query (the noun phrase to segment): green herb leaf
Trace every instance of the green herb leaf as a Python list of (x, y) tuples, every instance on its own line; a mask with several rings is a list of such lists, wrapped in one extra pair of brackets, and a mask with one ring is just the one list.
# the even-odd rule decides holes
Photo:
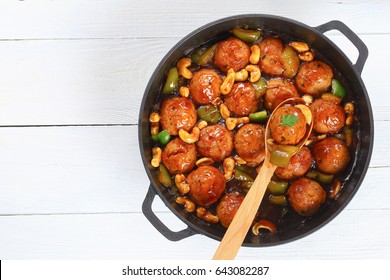
[(298, 116), (293, 115), (289, 114), (287, 114), (282, 116), (282, 125), (287, 126), (293, 126), (297, 123), (298, 119)]

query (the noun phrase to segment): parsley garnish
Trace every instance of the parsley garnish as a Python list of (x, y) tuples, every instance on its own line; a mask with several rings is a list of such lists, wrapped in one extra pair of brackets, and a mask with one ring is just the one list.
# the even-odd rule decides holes
[(282, 116), (282, 125), (286, 126), (290, 126), (290, 127), (295, 125), (296, 124), (298, 120), (298, 116), (293, 115), (289, 114), (287, 114)]

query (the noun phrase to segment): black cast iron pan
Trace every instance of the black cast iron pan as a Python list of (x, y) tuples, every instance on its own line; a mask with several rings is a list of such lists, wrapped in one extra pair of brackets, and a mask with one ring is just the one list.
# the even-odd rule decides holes
[[(252, 246), (256, 247), (276, 245), (292, 241), (305, 236), (317, 230), (338, 215), (346, 206), (353, 197), (362, 183), (369, 165), (373, 147), (374, 128), (372, 111), (369, 98), (365, 87), (360, 75), (368, 56), (368, 49), (358, 36), (340, 21), (332, 21), (316, 27), (311, 27), (296, 21), (276, 16), (256, 14), (234, 16), (215, 21), (199, 28), (185, 37), (170, 50), (161, 61), (152, 75), (144, 93), (139, 116), (139, 145), (144, 166), (150, 180), (150, 186), (142, 206), (143, 213), (160, 233), (170, 240), (177, 241), (195, 234), (202, 234), (220, 241), (225, 231), (221, 226), (213, 225), (211, 226), (201, 221), (178, 206), (169, 192), (158, 180), (154, 168), (150, 165), (152, 148), (150, 138), (149, 116), (160, 88), (164, 81), (166, 73), (171, 66), (177, 62), (179, 58), (188, 53), (201, 44), (219, 37), (234, 27), (244, 27), (250, 29), (266, 29), (304, 41), (323, 54), (333, 65), (344, 79), (353, 94), (359, 123), (357, 151), (354, 158), (353, 168), (348, 181), (338, 199), (334, 201), (321, 213), (299, 225), (277, 233), (260, 237), (248, 234), (242, 246)], [(152, 204), (156, 194), (173, 213), (189, 227), (177, 232), (172, 231), (161, 222), (152, 210)], [(338, 30), (348, 38), (359, 51), (359, 55), (356, 63), (352, 63), (342, 51), (330, 40), (323, 34), (331, 30)]]

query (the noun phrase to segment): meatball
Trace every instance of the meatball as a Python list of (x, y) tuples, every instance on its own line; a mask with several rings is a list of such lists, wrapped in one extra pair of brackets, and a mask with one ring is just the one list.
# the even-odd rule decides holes
[(191, 200), (200, 206), (208, 206), (214, 203), (218, 200), (225, 190), (226, 186), (226, 182), (224, 176), (220, 170), (215, 167), (211, 166), (202, 166), (197, 169), (191, 172), (187, 177), (187, 181), (190, 187), (189, 196)]
[(169, 171), (170, 173), (175, 174), (180, 174), (185, 173), (189, 171), (194, 168), (197, 158), (196, 147), (194, 143), (190, 144), (186, 143), (179, 138), (175, 138), (167, 144), (162, 154), (162, 161)]
[(317, 212), (321, 205), (325, 202), (326, 198), (326, 193), (319, 183), (313, 180), (306, 178), (301, 178), (294, 181), (290, 186), (287, 192), (289, 202), (291, 206), (299, 215), (304, 216), (310, 216)]
[(203, 128), (200, 132), (199, 140), (195, 143), (198, 151), (202, 156), (210, 158), (217, 162), (220, 162), (230, 155), (233, 149), (233, 133), (225, 128), (223, 125), (216, 124)]
[(209, 69), (202, 69), (194, 74), (189, 84), (189, 88), (192, 98), (196, 103), (201, 105), (208, 104), (216, 98), (220, 96), (220, 87), (223, 81), (221, 77), (213, 70)]
[(313, 116), (313, 128), (316, 132), (324, 134), (332, 134), (336, 133), (344, 126), (345, 120), (345, 113), (344, 108), (340, 105), (331, 101), (323, 99), (316, 99), (310, 106)]
[(246, 116), (257, 111), (258, 107), (258, 103), (259, 101), (256, 96), (256, 92), (254, 88), (251, 83), (245, 82), (247, 83), (235, 83), (232, 88), (229, 94), (226, 95), (225, 100), (227, 106), (230, 111), (238, 116)]
[(271, 133), (273, 139), (278, 143), (284, 145), (297, 145), (304, 136), (306, 132), (306, 119), (300, 109), (292, 106), (282, 106), (275, 110), (271, 118), (269, 126)]
[(296, 78), (296, 85), (299, 90), (304, 93), (312, 95), (317, 95), (326, 91), (330, 87), (333, 76), (333, 72), (330, 66), (323, 62), (314, 60), (314, 61), (303, 63), (297, 73)]
[(238, 192), (231, 192), (233, 193), (229, 193), (222, 197), (222, 198), (217, 206), (216, 211), (219, 221), (222, 225), (223, 227), (228, 228), (236, 213), (241, 204), (244, 199), (244, 196), (239, 194)]
[(167, 99), (162, 103), (161, 110), (161, 118), (160, 122), (163, 129), (168, 131), (170, 135), (178, 135), (178, 131), (182, 128), (187, 131), (190, 131), (194, 126), (197, 120), (197, 113), (194, 105), (188, 98), (180, 97), (172, 97), (174, 98)]
[(350, 153), (348, 148), (344, 142), (334, 137), (329, 137), (325, 139), (314, 144), (312, 151), (313, 151), (313, 156), (318, 169), (327, 174), (336, 174), (341, 172), (345, 169), (348, 164), (350, 160)]
[(267, 88), (268, 88), (265, 94), (265, 107), (269, 109), (270, 110), (274, 110), (280, 103), (289, 98), (298, 97), (300, 97), (293, 83), (289, 80), (278, 78), (274, 78), (276, 79), (271, 79), (267, 84)]
[(269, 37), (261, 41), (259, 45), (260, 49), (260, 53), (261, 55), (259, 64), (261, 71), (267, 74), (280, 76), (284, 72), (284, 67), (281, 61), (280, 62), (280, 57), (282, 53), (284, 47), (282, 41), (276, 38)]
[(287, 167), (279, 167), (275, 170), (275, 174), (280, 178), (285, 180), (289, 180), (295, 178), (303, 176), (309, 169), (311, 167), (312, 161), (312, 157), (310, 152), (308, 148), (304, 146), (301, 150), (292, 156), (289, 163)]
[(254, 124), (250, 123), (245, 125), (238, 129), (236, 133), (234, 142), (234, 146), (238, 155), (247, 162), (248, 166), (254, 166), (260, 163), (264, 160), (265, 156), (265, 131), (263, 127), (258, 124)]
[(248, 45), (239, 39), (234, 37), (231, 37), (227, 39), (218, 43), (215, 50), (214, 57), (214, 62), (222, 71), (227, 72), (232, 67), (234, 71), (238, 71), (246, 67), (249, 62), (249, 58), (251, 53), (250, 48)]

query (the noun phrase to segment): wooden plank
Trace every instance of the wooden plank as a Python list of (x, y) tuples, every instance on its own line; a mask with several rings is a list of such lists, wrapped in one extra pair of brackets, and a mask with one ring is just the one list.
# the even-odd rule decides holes
[[(91, 124), (136, 124), (143, 93), (153, 71), (166, 52), (176, 43), (178, 39), (161, 39), (76, 40), (10, 41), (0, 42), (0, 59), (2, 66), (0, 70), (0, 125), (34, 125)], [(370, 54), (362, 75), (371, 99), (376, 120), (390, 120), (390, 97), (387, 93), (387, 85), (380, 73), (385, 73), (386, 63), (377, 63), (387, 56), (388, 51), (386, 46), (390, 44), (390, 36), (374, 35), (365, 35), (361, 38), (369, 46)], [(329, 35), (335, 42), (342, 44), (344, 52), (352, 54), (351, 61), (358, 52), (352, 45), (344, 45), (342, 37), (337, 35)], [(378, 45), (378, 39), (383, 43)]]
[(175, 0), (168, 4), (162, 1), (152, 0), (138, 2), (122, 0), (110, 1), (47, 1), (8, 1), (0, 3), (0, 26), (7, 27), (0, 30), (0, 39), (73, 38), (102, 38), (147, 37), (170, 37), (175, 36), (182, 37), (199, 27), (214, 20), (233, 15), (260, 13), (281, 16), (297, 20), (311, 26), (316, 26), (335, 19), (343, 21), (354, 31), (360, 33), (388, 33), (389, 19), (385, 15), (390, 13), (390, 7), (387, 0), (371, 1), (348, 0), (344, 1), (291, 1), (278, 0), (257, 2), (251, 1), (223, 1), (223, 8), (220, 2), (216, 1), (200, 0), (195, 2)]
[[(50, 215), (7, 217), (0, 216), (0, 259), (127, 259), (131, 260), (154, 259), (199, 259), (210, 259), (218, 245), (217, 241), (201, 235), (196, 235), (178, 242), (171, 242), (164, 238), (146, 219), (142, 214), (131, 214), (79, 215)], [(278, 259), (294, 260), (329, 259), (375, 259), (388, 258), (390, 251), (390, 243), (388, 237), (390, 233), (390, 226), (389, 219), (383, 218), (389, 216), (390, 210), (346, 210), (324, 227), (312, 234), (296, 241), (279, 246), (260, 248), (241, 248), (237, 259), (261, 259), (265, 260)], [(165, 220), (172, 220), (172, 230), (184, 229), (182, 222), (172, 219), (173, 214), (167, 213), (161, 213)]]
[[(0, 214), (19, 214), (88, 213), (127, 212), (140, 212), (142, 202), (145, 197), (149, 183), (139, 152), (136, 126), (106, 126), (102, 127), (44, 127), (0, 128), (0, 186)], [(390, 170), (389, 161), (390, 155), (387, 145), (389, 141), (389, 122), (378, 122), (375, 148), (369, 171), (360, 189), (350, 205), (350, 209), (388, 209), (387, 199), (378, 199), (378, 195), (385, 197), (390, 197), (390, 189), (384, 182), (384, 174), (388, 174)], [(160, 200), (156, 199), (154, 209), (158, 212), (169, 211)]]

